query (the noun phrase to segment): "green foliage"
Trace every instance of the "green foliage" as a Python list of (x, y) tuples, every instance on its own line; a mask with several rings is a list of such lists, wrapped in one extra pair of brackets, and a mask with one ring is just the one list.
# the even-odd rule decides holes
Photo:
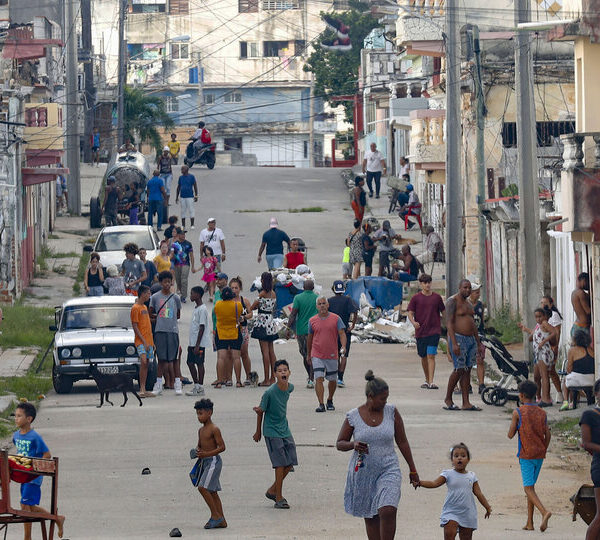
[[(363, 41), (373, 28), (378, 27), (378, 21), (369, 14), (361, 13), (365, 8), (365, 4), (351, 0), (350, 5), (352, 9), (346, 12), (331, 14), (350, 27), (349, 36), (352, 43), (352, 49), (346, 52), (332, 51), (326, 51), (317, 45), (304, 66), (304, 70), (313, 73), (315, 77), (315, 84), (314, 89), (315, 95), (322, 97), (334, 107), (340, 104), (340, 102), (331, 101), (331, 97), (341, 95), (355, 95), (358, 90), (358, 77)], [(353, 116), (353, 107), (351, 102), (345, 102), (346, 118), (351, 123)], [(327, 30), (317, 38), (317, 42), (332, 34)]]
[(499, 338), (503, 344), (507, 344), (521, 342), (523, 339), (523, 333), (517, 325), (520, 320), (512, 314), (509, 304), (504, 304), (501, 308), (497, 310), (493, 318), (490, 319), (486, 325), (495, 328), (500, 335)]
[(125, 136), (140, 143), (149, 143), (156, 151), (158, 156), (162, 150), (162, 139), (158, 127), (161, 126), (165, 129), (169, 129), (173, 127), (174, 123), (170, 116), (167, 114), (165, 104), (162, 98), (148, 95), (140, 88), (125, 87), (125, 109), (124, 128)]
[(54, 310), (51, 308), (42, 308), (17, 304), (15, 306), (3, 306), (3, 315), (4, 319), (1, 327), (0, 344), (3, 348), (12, 347), (28, 347), (35, 346), (45, 349), (52, 338), (52, 334), (47, 327), (54, 322)]
[(86, 269), (87, 269), (90, 259), (90, 252), (83, 252), (80, 259), (78, 267), (76, 279), (73, 285), (73, 291), (75, 295), (79, 295), (81, 291), (81, 284), (84, 278)]

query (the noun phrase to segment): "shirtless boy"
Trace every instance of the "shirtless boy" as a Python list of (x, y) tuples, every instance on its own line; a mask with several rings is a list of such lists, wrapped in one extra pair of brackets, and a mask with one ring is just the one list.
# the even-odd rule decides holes
[(579, 275), (577, 281), (577, 288), (571, 293), (571, 302), (576, 315), (576, 319), (571, 329), (571, 336), (572, 338), (577, 330), (582, 330), (590, 334), (591, 315), (591, 311), (589, 289), (589, 274), (584, 272)]
[(217, 492), (221, 490), (219, 479), (223, 462), (219, 454), (225, 451), (225, 445), (219, 428), (212, 422), (213, 402), (209, 399), (202, 399), (194, 404), (198, 420), (202, 425), (198, 432), (198, 444), (196, 450), (196, 456), (199, 460), (190, 473), (193, 482), (209, 507), (211, 514), (210, 518), (204, 526), (205, 529), (226, 528), (228, 524), (225, 520), (221, 501)]
[(469, 398), (470, 372), (476, 362), (476, 358), (480, 353), (480, 341), (475, 323), (473, 306), (468, 300), (471, 293), (471, 284), (469, 280), (463, 279), (459, 285), (459, 292), (446, 301), (446, 314), (448, 341), (448, 345), (454, 366), (454, 370), (449, 377), (444, 410), (461, 410), (453, 402), (452, 396), (455, 386), (459, 381), (462, 394), (462, 410), (475, 411), (481, 411), (481, 408), (471, 404)]

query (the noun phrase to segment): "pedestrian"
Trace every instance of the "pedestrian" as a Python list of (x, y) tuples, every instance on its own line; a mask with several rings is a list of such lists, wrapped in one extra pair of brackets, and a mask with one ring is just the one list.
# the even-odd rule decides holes
[[(593, 483), (596, 507), (596, 512), (594, 518), (588, 527), (585, 540), (597, 540), (600, 536), (600, 412), (598, 406), (594, 408), (589, 408), (583, 412), (579, 423), (581, 431), (582, 444), (582, 448), (592, 456), (591, 467), (591, 478)], [(596, 403), (600, 403), (600, 378), (594, 384), (594, 391)]]
[[(67, 200), (68, 196), (67, 183), (64, 175), (56, 175), (56, 204), (57, 214), (62, 212), (63, 206), (66, 210), (68, 206)], [(59, 167), (62, 167), (62, 164), (59, 164)]]
[(454, 369), (449, 378), (444, 409), (451, 411), (461, 410), (453, 403), (452, 394), (456, 384), (460, 381), (462, 396), (462, 410), (472, 411), (481, 411), (481, 408), (471, 404), (469, 400), (470, 372), (476, 361), (476, 357), (479, 353), (479, 337), (474, 319), (473, 307), (467, 300), (471, 293), (471, 284), (469, 280), (463, 279), (459, 285), (459, 292), (446, 301), (446, 318), (448, 341), (448, 348), (452, 358)]
[(364, 235), (361, 229), (361, 222), (357, 220), (354, 220), (354, 228), (348, 236), (348, 243), (350, 250), (349, 262), (352, 267), (352, 279), (357, 279), (360, 275), (360, 268), (363, 261), (363, 237)]
[(307, 382), (306, 387), (311, 389), (314, 388), (314, 379), (312, 365), (308, 357), (307, 347), (308, 333), (308, 322), (313, 316), (317, 314), (316, 301), (318, 296), (314, 291), (314, 281), (310, 279), (306, 279), (303, 285), (303, 292), (295, 296), (293, 301), (292, 310), (288, 319), (288, 325), (289, 329), (293, 329), (295, 324), (295, 331), (299, 352), (302, 358), (304, 367), (307, 373)]
[(97, 167), (99, 167), (99, 152), (101, 144), (100, 143), (100, 135), (98, 127), (95, 127), (93, 131), (92, 138), (92, 166), (95, 161)]
[(472, 457), (467, 446), (462, 442), (452, 446), (450, 453), (452, 469), (444, 469), (434, 481), (420, 481), (418, 486), (432, 489), (447, 485), (447, 493), (439, 523), (444, 529), (444, 540), (454, 540), (458, 533), (461, 540), (470, 540), (477, 527), (477, 510), (474, 495), (486, 510), (485, 519), (489, 518), (492, 510), (479, 485), (478, 479), (475, 473), (466, 469)]
[(554, 331), (554, 336), (550, 343), (554, 354), (555, 361), (549, 372), (550, 379), (554, 386), (557, 392), (556, 402), (559, 403), (565, 401), (562, 393), (561, 382), (556, 370), (557, 363), (559, 362), (559, 347), (560, 343), (563, 318), (560, 312), (556, 306), (552, 297), (548, 295), (544, 295), (541, 300), (540, 307), (550, 309), (552, 314), (548, 322)]
[(273, 279), (271, 273), (264, 271), (261, 275), (261, 290), (257, 299), (253, 303), (251, 307), (251, 312), (258, 308), (258, 312), (251, 335), (252, 338), (258, 339), (263, 361), (264, 379), (258, 386), (269, 386), (275, 382), (274, 368), (276, 359), (273, 342), (277, 339), (278, 335), (276, 327), (272, 317), (276, 308), (276, 295), (273, 289)]
[(181, 167), (181, 175), (178, 180), (176, 195), (176, 205), (181, 197), (181, 211), (182, 227), (185, 228), (185, 221), (188, 216), (190, 219), (191, 229), (194, 230), (195, 214), (194, 203), (198, 201), (198, 189), (196, 180), (194, 175), (189, 174), (189, 168), (186, 164)]
[[(241, 302), (235, 301), (235, 295), (230, 287), (224, 287), (221, 293), (221, 300), (215, 303), (214, 310), (216, 321), (215, 341), (217, 352), (217, 383), (214, 385), (217, 390), (225, 386), (233, 386), (232, 378), (233, 368), (235, 364), (239, 360), (242, 341), (242, 337), (240, 329), (240, 320), (242, 317), (243, 307)], [(240, 379), (242, 374), (238, 374), (236, 387), (243, 386)]]
[(295, 238), (290, 240), (290, 251), (284, 255), (283, 263), (283, 267), (290, 269), (296, 269), (300, 265), (305, 264), (305, 258), (304, 254), (299, 249), (299, 240)]
[(536, 322), (536, 326), (532, 329), (527, 328), (521, 323), (517, 324), (522, 331), (529, 334), (529, 341), (533, 342), (534, 360), (534, 379), (538, 385), (538, 389), (541, 394), (541, 399), (539, 403), (540, 407), (549, 407), (553, 405), (550, 395), (549, 370), (554, 363), (554, 354), (551, 347), (550, 342), (554, 334), (553, 329), (548, 322), (551, 312), (544, 308), (537, 308), (534, 312)]
[(146, 303), (149, 302), (151, 295), (149, 287), (142, 284), (139, 288), (136, 300), (131, 309), (130, 316), (135, 337), (134, 342), (140, 362), (139, 373), (139, 381), (140, 397), (144, 398), (149, 397), (155, 397), (154, 393), (146, 391), (146, 383), (149, 363), (154, 361), (154, 343), (150, 318), (148, 309)]
[(257, 427), (253, 438), (254, 442), (259, 442), (263, 432), (268, 453), (272, 466), (275, 471), (275, 480), (265, 493), (266, 498), (274, 501), (274, 509), (289, 509), (290, 505), (284, 497), (282, 492), (283, 482), (288, 473), (298, 464), (295, 441), (290, 430), (287, 418), (287, 405), (290, 395), (294, 389), (294, 385), (289, 382), (290, 376), (289, 363), (285, 360), (278, 360), (275, 365), (275, 371), (276, 384), (272, 384), (264, 393), (259, 406), (253, 408), (257, 416)]
[(114, 296), (123, 296), (127, 294), (125, 288), (125, 282), (123, 277), (118, 274), (117, 266), (113, 265), (109, 265), (106, 270), (107, 276), (104, 281), (103, 285), (107, 292), (107, 295)]
[[(346, 358), (346, 339), (345, 326), (341, 319), (338, 315), (329, 312), (329, 304), (326, 296), (318, 296), (316, 303), (318, 313), (309, 319), (308, 325), (307, 356), (312, 365), (315, 381), (315, 390), (319, 405), (314, 412), (320, 413), (335, 410), (333, 399), (337, 382), (339, 356)], [(324, 404), (324, 379), (328, 381), (328, 392), (327, 405)], [(338, 342), (341, 342), (341, 348), (338, 349)]]
[(370, 150), (365, 153), (362, 165), (362, 171), (366, 176), (367, 185), (369, 190), (369, 196), (373, 197), (373, 181), (375, 181), (376, 198), (379, 199), (380, 197), (381, 177), (382, 173), (387, 173), (387, 169), (385, 160), (383, 154), (377, 150), (377, 146), (374, 142), (370, 144)]
[(574, 409), (579, 396), (579, 390), (569, 391), (570, 386), (579, 388), (593, 386), (594, 382), (595, 370), (594, 350), (591, 346), (591, 336), (583, 331), (577, 330), (573, 338), (573, 344), (569, 350), (568, 355), (566, 369), (567, 374), (564, 380), (565, 390), (564, 394), (566, 399), (559, 410), (561, 411)]
[(181, 313), (181, 302), (179, 296), (171, 291), (173, 278), (171, 271), (160, 272), (158, 278), (162, 289), (152, 295), (149, 306), (150, 320), (155, 322), (154, 333), (154, 339), (158, 361), (157, 380), (152, 391), (154, 395), (161, 395), (164, 389), (175, 389), (176, 395), (182, 395), (182, 386), (180, 375), (175, 372), (175, 362), (177, 358), (179, 347), (178, 323)]
[[(216, 275), (216, 288), (213, 299), (214, 303), (221, 300), (221, 293), (224, 288), (228, 285), (228, 275), (222, 272), (218, 272)], [(213, 336), (215, 335), (216, 325), (216, 317), (214, 311), (214, 305), (212, 311), (213, 332)], [(216, 351), (216, 347), (214, 350)]]
[(180, 151), (180, 143), (177, 139), (177, 135), (173, 132), (170, 136), (170, 141), (166, 144), (168, 145), (173, 164), (176, 165), (178, 164), (178, 159)]
[(349, 238), (345, 238), (345, 246), (343, 251), (342, 264), (342, 279), (346, 280), (351, 279), (352, 275), (352, 266), (350, 262), (350, 253)]
[(363, 188), (364, 184), (364, 178), (360, 176), (355, 176), (355, 186), (352, 190), (352, 200), (351, 205), (354, 211), (355, 219), (362, 222), (364, 215), (366, 204), (366, 194)]
[[(62, 196), (64, 200), (65, 209), (68, 211), (68, 185), (66, 177), (63, 175), (59, 175), (60, 183), (61, 181), (62, 192)], [(62, 168), (62, 163), (59, 163), (57, 167)]]
[(140, 203), (139, 196), (137, 192), (137, 182), (136, 185), (132, 187), (131, 192), (128, 197), (128, 201), (126, 207), (129, 212), (129, 225), (139, 225), (139, 213)]
[(87, 296), (103, 296), (104, 292), (103, 286), (104, 280), (104, 275), (102, 265), (100, 265), (100, 255), (96, 252), (92, 252), (90, 255), (90, 262), (84, 276), (84, 285)]
[[(329, 312), (339, 316), (345, 327), (346, 343), (344, 355), (340, 354), (338, 358), (338, 365), (337, 386), (340, 388), (345, 388), (344, 375), (351, 345), (351, 335), (356, 323), (359, 307), (352, 297), (345, 295), (345, 286), (344, 282), (340, 280), (333, 281), (332, 290), (335, 294), (328, 299), (329, 308)], [(338, 336), (338, 350), (342, 350), (342, 345)]]
[(104, 200), (102, 208), (102, 213), (105, 218), (105, 226), (114, 226), (118, 225), (117, 214), (117, 208), (118, 202), (122, 197), (120, 191), (116, 185), (116, 178), (110, 175), (107, 179), (107, 184), (104, 195)]
[(124, 245), (125, 258), (121, 266), (121, 274), (124, 278), (127, 294), (137, 296), (137, 291), (140, 283), (142, 283), (147, 277), (146, 269), (142, 260), (135, 258), (139, 251), (138, 246), (134, 243), (128, 243)]
[(253, 318), (253, 313), (251, 309), (251, 303), (249, 299), (241, 296), (243, 287), (241, 278), (238, 276), (233, 278), (229, 282), (229, 286), (232, 290), (234, 294), (234, 300), (241, 303), (242, 307), (240, 322), (240, 328), (242, 339), (242, 343), (240, 351), (241, 363), (239, 358), (234, 360), (234, 368), (238, 381), (241, 377), (241, 364), (243, 365), (246, 377), (243, 385), (248, 387), (251, 383), (250, 377), (251, 369), (251, 361), (249, 355), (249, 345), (250, 333), (248, 327), (248, 321)]
[(202, 252), (201, 262), (204, 273), (201, 279), (205, 282), (209, 293), (209, 299), (212, 303), (214, 297), (216, 284), (216, 272), (218, 261), (214, 255), (213, 250), (210, 246), (205, 245)]
[(164, 233), (164, 238), (168, 241), (169, 247), (173, 239), (176, 233), (178, 218), (177, 216), (169, 216), (168, 220), (169, 226), (165, 228)]
[(442, 297), (432, 290), (432, 276), (423, 273), (419, 278), (419, 283), (421, 287), (421, 291), (412, 296), (407, 308), (408, 318), (415, 330), (415, 335), (417, 346), (417, 353), (420, 358), (425, 380), (421, 388), (435, 390), (439, 388), (434, 382), (435, 366), (438, 345), (441, 333), (441, 320), (445, 307)]
[[(172, 178), (173, 177), (172, 170), (173, 161), (171, 156), (169, 147), (165, 146), (161, 155), (157, 159), (157, 167), (159, 171), (160, 178), (163, 180), (165, 189), (165, 206), (168, 207), (171, 190)], [(162, 227), (162, 222), (160, 224)]]
[(140, 260), (144, 265), (146, 273), (146, 278), (140, 283), (142, 284), (151, 287), (153, 284), (158, 282), (158, 269), (153, 261), (146, 260), (147, 252), (146, 248), (141, 247), (138, 252), (138, 256)]
[(379, 276), (390, 276), (390, 258), (395, 250), (394, 245), (394, 240), (402, 240), (402, 237), (392, 228), (389, 220), (383, 220), (382, 227), (373, 234), (373, 240), (377, 242), (379, 247)]
[[(402, 205), (400, 209), (399, 216), (404, 220), (408, 216), (420, 216), (422, 207), (418, 196), (414, 190), (414, 186), (409, 183), (406, 187), (406, 191), (408, 194), (408, 200), (406, 204)], [(414, 223), (409, 226), (410, 231), (415, 225)]]
[(210, 518), (203, 528), (207, 529), (226, 528), (227, 524), (224, 515), (221, 501), (218, 494), (221, 489), (220, 478), (222, 467), (222, 460), (220, 454), (226, 450), (220, 429), (212, 421), (214, 405), (210, 399), (201, 399), (194, 404), (198, 420), (202, 425), (198, 432), (198, 442), (195, 455), (198, 459), (190, 474), (193, 483), (198, 489), (210, 510)]
[[(415, 256), (419, 261), (423, 265), (444, 260), (444, 250), (443, 241), (439, 235), (430, 224), (423, 227), (423, 233), (425, 236), (421, 251), (415, 254)], [(407, 197), (405, 205), (409, 202)]]
[[(481, 294), (481, 285), (472, 281), (471, 286), (471, 294), (469, 297), (469, 301), (473, 307), (475, 324), (476, 325), (479, 336), (485, 336), (485, 307), (480, 298)], [(481, 394), (485, 388), (485, 361), (484, 363), (486, 349), (484, 345), (480, 342), (478, 346), (479, 350), (476, 361), (477, 361), (477, 367), (476, 367), (478, 383), (478, 393)]]
[(159, 274), (164, 271), (170, 271), (172, 267), (172, 253), (170, 250), (169, 244), (167, 240), (162, 240), (160, 243), (160, 251), (153, 260), (153, 261)]
[[(18, 429), (13, 434), (12, 441), (18, 455), (31, 458), (51, 459), (51, 454), (42, 437), (31, 427), (37, 415), (36, 408), (31, 402), (18, 402), (15, 411), (15, 424)], [(41, 487), (44, 476), (36, 476), (21, 485), (20, 491), (21, 497), (21, 509), (34, 515), (33, 520), (24, 523), (24, 540), (31, 540), (32, 521), (37, 518), (55, 521), (57, 525), (57, 533), (60, 539), (63, 535), (63, 526), (65, 519), (63, 515), (54, 516), (39, 505), (41, 498)]]
[(398, 279), (401, 281), (416, 281), (419, 275), (419, 263), (412, 253), (410, 246), (407, 244), (403, 246), (402, 245), (399, 260), (403, 262), (403, 267), (395, 273), (394, 279)]
[(192, 273), (196, 273), (193, 249), (192, 244), (186, 240), (186, 231), (180, 228), (176, 229), (177, 237), (171, 246), (172, 258), (174, 266), (174, 273), (178, 290), (182, 303), (186, 303), (188, 288), (188, 281), (190, 268)]
[(270, 270), (282, 268), (284, 259), (283, 250), (283, 245), (284, 241), (290, 248), (290, 239), (284, 231), (279, 229), (278, 221), (275, 217), (271, 217), (269, 225), (269, 229), (263, 234), (261, 244), (259, 248), (257, 260), (260, 263), (262, 259), (262, 254), (266, 246), (266, 258), (269, 271)]
[(571, 303), (576, 316), (575, 321), (571, 329), (571, 337), (573, 336), (576, 330), (580, 329), (589, 333), (590, 333), (591, 319), (591, 309), (589, 289), (589, 275), (586, 271), (578, 275), (576, 288), (571, 295)]
[(545, 531), (548, 525), (548, 521), (552, 514), (544, 507), (535, 490), (535, 486), (551, 439), (551, 433), (548, 426), (546, 412), (536, 406), (535, 401), (537, 386), (533, 381), (527, 380), (520, 383), (518, 387), (519, 393), (519, 400), (522, 405), (513, 411), (508, 436), (511, 440), (518, 432), (518, 451), (517, 456), (519, 460), (523, 484), (527, 499), (527, 521), (522, 530), (534, 530), (534, 524), (533, 520), (534, 508), (538, 509), (542, 516), (542, 521), (540, 525), (540, 531)]
[(222, 230), (216, 226), (216, 220), (213, 216), (207, 219), (207, 227), (201, 231), (199, 239), (200, 243), (200, 250), (202, 254), (205, 245), (210, 246), (213, 250), (214, 256), (218, 259), (217, 271), (221, 272), (222, 263), (226, 260), (225, 236)]
[(401, 176), (407, 175), (408, 177), (410, 174), (410, 168), (409, 159), (403, 156), (404, 157), (401, 157), (399, 161), (400, 163), (400, 172)]
[(203, 396), (205, 392), (203, 386), (204, 382), (206, 350), (212, 345), (211, 335), (209, 328), (209, 316), (207, 307), (202, 302), (202, 297), (204, 293), (204, 289), (198, 285), (191, 288), (190, 299), (195, 305), (190, 324), (189, 339), (187, 353), (187, 365), (193, 381), (193, 388), (185, 394), (189, 396)]
[(148, 205), (148, 225), (153, 228), (153, 216), (155, 212), (157, 215), (157, 231), (162, 231), (164, 201), (167, 197), (163, 179), (159, 175), (159, 170), (155, 168), (152, 178), (147, 182), (146, 186)]
[(365, 266), (365, 276), (371, 276), (372, 272), (373, 260), (375, 252), (377, 248), (374, 241), (371, 237), (372, 229), (371, 225), (368, 223), (364, 223), (363, 228), (364, 233), (362, 237), (363, 245), (363, 258)]
[(394, 446), (395, 442), (409, 467), (409, 482), (416, 488), (419, 483), (419, 478), (405, 430), (401, 415), (395, 406), (387, 403), (389, 395), (389, 386), (383, 379), (375, 377), (372, 370), (368, 370), (364, 377), (367, 381), (365, 390), (366, 402), (347, 413), (336, 442), (336, 448), (342, 452), (353, 451), (349, 462), (344, 495), (344, 505), (346, 513), (364, 519), (368, 539), (393, 539), (395, 535), (397, 509), (400, 499), (402, 478), (397, 455)]

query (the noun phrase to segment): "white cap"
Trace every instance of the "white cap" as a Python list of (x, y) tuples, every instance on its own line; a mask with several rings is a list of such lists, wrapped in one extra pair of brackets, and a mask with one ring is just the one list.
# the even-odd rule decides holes
[(272, 217), (269, 224), (270, 228), (274, 228), (278, 227), (278, 220), (274, 217)]
[(209, 219), (208, 217), (207, 223), (214, 222), (216, 222), (216, 219), (214, 217), (210, 217)]
[(163, 149), (163, 153), (164, 151), (168, 151), (170, 150), (168, 146), (165, 146)]

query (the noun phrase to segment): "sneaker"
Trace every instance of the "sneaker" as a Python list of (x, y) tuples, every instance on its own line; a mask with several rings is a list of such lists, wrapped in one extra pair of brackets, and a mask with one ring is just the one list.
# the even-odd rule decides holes
[(193, 224), (191, 227), (191, 230), (194, 230), (195, 228), (195, 227)]
[(345, 388), (345, 384), (343, 380), (342, 379), (338, 379), (337, 382), (337, 387), (340, 388)]
[(568, 401), (564, 401), (562, 405), (559, 409), (559, 411), (565, 411), (570, 409), (570, 405), (569, 405)]
[(155, 396), (161, 395), (163, 391), (163, 388), (162, 383), (158, 382), (155, 382), (153, 389), (151, 393)]
[(310, 379), (307, 379), (307, 381), (306, 388), (310, 389), (314, 389), (314, 381)]
[(335, 409), (335, 408), (332, 400), (328, 400), (327, 402), (326, 409), (330, 411), (336, 410)]
[(326, 411), (325, 405), (321, 403), (315, 410), (316, 413), (321, 413)]
[(205, 394), (203, 387), (199, 384), (194, 384), (193, 388), (189, 391), (186, 392), (186, 396), (201, 396)]
[(182, 384), (181, 380), (175, 380), (174, 385), (175, 394), (178, 395), (182, 395)]
[(562, 392), (557, 392), (556, 403), (563, 403), (565, 401), (563, 396)]

